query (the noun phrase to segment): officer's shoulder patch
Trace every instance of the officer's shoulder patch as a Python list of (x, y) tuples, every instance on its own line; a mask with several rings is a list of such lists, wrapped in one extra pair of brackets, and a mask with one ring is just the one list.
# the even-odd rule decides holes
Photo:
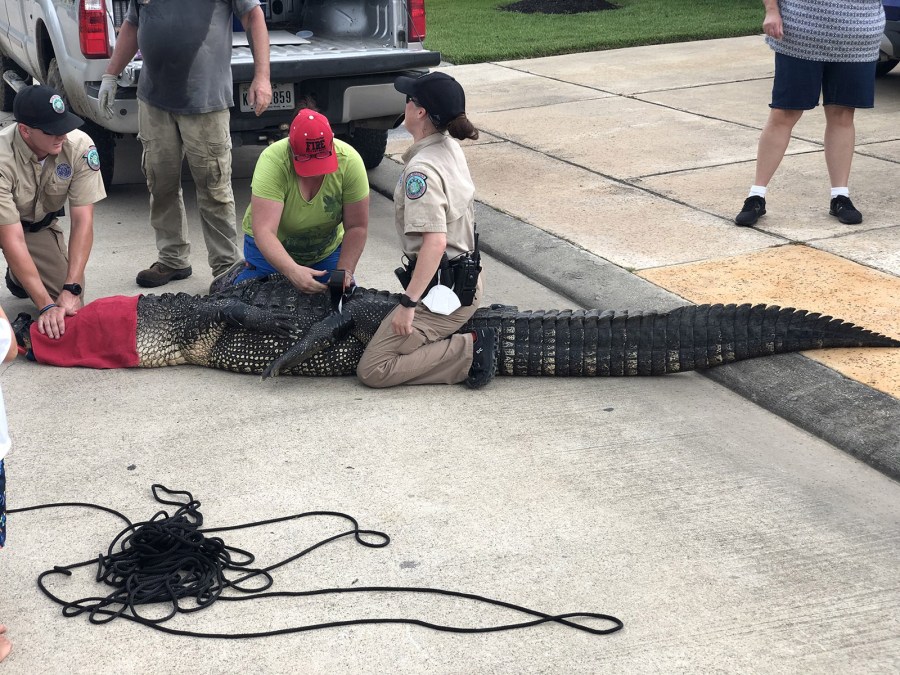
[(99, 154), (95, 146), (91, 145), (88, 150), (83, 156), (86, 161), (88, 165), (92, 170), (97, 171), (100, 169), (100, 163)]
[(72, 177), (73, 171), (71, 165), (64, 162), (57, 165), (55, 172), (57, 177), (61, 179), (68, 179)]
[(412, 199), (417, 199), (423, 196), (427, 190), (427, 176), (420, 172), (414, 171), (407, 174), (405, 185), (405, 190), (407, 198)]

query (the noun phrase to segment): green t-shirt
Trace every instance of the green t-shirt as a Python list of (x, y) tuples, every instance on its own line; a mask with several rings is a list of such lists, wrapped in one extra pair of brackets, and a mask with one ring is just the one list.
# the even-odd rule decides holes
[[(296, 263), (308, 266), (322, 260), (335, 251), (342, 241), (344, 232), (342, 221), (343, 204), (357, 202), (369, 195), (369, 186), (363, 161), (357, 151), (345, 142), (334, 139), (334, 149), (338, 158), (338, 170), (325, 176), (321, 188), (311, 201), (307, 201), (301, 196), (298, 177), (294, 169), (289, 140), (285, 138), (272, 144), (262, 152), (255, 167), (251, 185), (252, 195), (283, 203), (284, 207), (276, 236)], [(248, 206), (242, 224), (243, 231), (252, 236), (252, 207)]]

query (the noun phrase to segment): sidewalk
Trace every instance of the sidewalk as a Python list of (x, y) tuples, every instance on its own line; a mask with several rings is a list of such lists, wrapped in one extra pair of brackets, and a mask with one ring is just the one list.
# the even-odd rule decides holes
[[(534, 275), (570, 297), (585, 296), (585, 304), (615, 309), (663, 309), (673, 303), (625, 304), (635, 299), (636, 277), (693, 303), (766, 303), (802, 308), (847, 320), (888, 335), (900, 336), (900, 225), (896, 213), (896, 178), (900, 161), (900, 72), (878, 81), (875, 109), (857, 113), (857, 148), (850, 192), (866, 217), (861, 225), (847, 227), (828, 215), (829, 185), (822, 144), (824, 117), (821, 107), (806, 114), (798, 124), (787, 155), (769, 189), (768, 212), (753, 229), (736, 227), (732, 222), (752, 182), (757, 140), (767, 115), (773, 69), (772, 53), (759, 36), (444, 68), (466, 87), (468, 116), (482, 132), (479, 141), (463, 143), (480, 202), (493, 210), (555, 237), (519, 253), (521, 235), (509, 236), (505, 227), (485, 231), (483, 241), (491, 253), (511, 263), (531, 266)], [(781, 357), (710, 371), (710, 376), (868, 462), (874, 445), (899, 476), (900, 350), (815, 350), (804, 357)], [(571, 242), (573, 258), (564, 273), (544, 274), (546, 246), (556, 245)], [(385, 163), (372, 184), (391, 195), (399, 166)], [(579, 264), (592, 257), (611, 263), (592, 285)], [(397, 162), (410, 141), (394, 137), (388, 145), (388, 155)]]

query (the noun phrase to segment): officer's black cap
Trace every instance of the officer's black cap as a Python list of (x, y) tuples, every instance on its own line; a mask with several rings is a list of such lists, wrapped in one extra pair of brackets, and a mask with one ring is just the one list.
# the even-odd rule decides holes
[(68, 111), (64, 100), (55, 89), (42, 85), (35, 85), (21, 89), (15, 96), (13, 106), (14, 117), (16, 121), (30, 127), (38, 129), (50, 135), (63, 135), (83, 125), (84, 120)]
[(415, 99), (418, 105), (426, 110), (438, 127), (445, 127), (457, 117), (465, 112), (465, 96), (462, 86), (451, 76), (442, 72), (433, 72), (417, 78), (402, 76), (397, 78), (394, 83), (395, 89)]

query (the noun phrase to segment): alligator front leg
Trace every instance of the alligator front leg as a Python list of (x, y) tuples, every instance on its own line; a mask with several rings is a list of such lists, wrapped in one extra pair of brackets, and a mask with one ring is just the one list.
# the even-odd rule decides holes
[(347, 336), (353, 327), (354, 321), (351, 311), (346, 308), (341, 312), (333, 312), (311, 327), (303, 339), (267, 366), (262, 375), (263, 380), (277, 376), (282, 372), (300, 364), (314, 355), (334, 346), (338, 342)]
[(281, 337), (294, 338), (300, 333), (295, 316), (289, 313), (274, 312), (266, 308), (254, 306), (237, 300), (221, 309), (219, 315), (220, 319), (230, 325), (257, 332), (270, 333)]

